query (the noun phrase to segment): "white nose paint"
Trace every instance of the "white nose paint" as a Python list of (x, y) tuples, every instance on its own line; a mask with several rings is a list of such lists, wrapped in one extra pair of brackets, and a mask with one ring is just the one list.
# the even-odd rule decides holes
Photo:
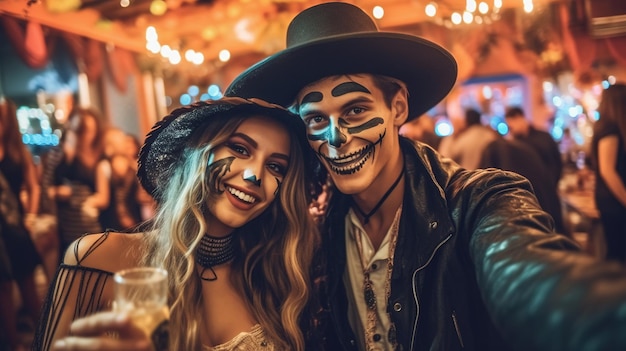
[(245, 179), (255, 177), (255, 176), (252, 170), (248, 169), (245, 169), (243, 174), (243, 178)]

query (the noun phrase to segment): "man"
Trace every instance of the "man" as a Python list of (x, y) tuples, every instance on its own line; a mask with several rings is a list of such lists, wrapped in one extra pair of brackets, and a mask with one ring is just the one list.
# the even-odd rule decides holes
[[(566, 237), (553, 233), (551, 218), (539, 207), (528, 180), (514, 173), (495, 170), (468, 171), (440, 156), (432, 148), (397, 135), (401, 124), (422, 114), (446, 96), (456, 80), (456, 64), (452, 56), (438, 45), (411, 35), (379, 32), (369, 15), (348, 3), (324, 3), (305, 10), (294, 18), (288, 29), (286, 49), (254, 65), (237, 77), (225, 94), (262, 98), (284, 105), (292, 105), (306, 123), (309, 142), (337, 189), (331, 195), (323, 224), (326, 277), (320, 293), (326, 312), (319, 321), (324, 329), (323, 345), (329, 350), (582, 350), (608, 349), (617, 345), (626, 345), (626, 315), (617, 311), (626, 309), (626, 272), (618, 265), (604, 265), (581, 253), (580, 248)], [(605, 278), (601, 289), (593, 289), (597, 280)]]
[(540, 155), (530, 146), (526, 143), (515, 139), (507, 139), (499, 135), (497, 139), (493, 141), (483, 150), (479, 165), (480, 168), (486, 168), (493, 167), (508, 171), (512, 171), (523, 176), (529, 180), (532, 185), (534, 194), (537, 198), (539, 204), (545, 211), (551, 215), (554, 221), (554, 227), (557, 232), (571, 237), (571, 235), (564, 226), (560, 199), (556, 188), (550, 181), (546, 181), (546, 166)]
[(465, 109), (465, 126), (460, 130), (455, 132), (456, 136), (452, 141), (447, 151), (450, 154), (445, 154), (440, 150), (442, 154), (453, 159), (463, 167), (469, 170), (479, 168), (480, 163), (483, 152), (489, 144), (499, 138), (497, 132), (490, 127), (482, 124), (481, 119), (481, 114), (476, 109)]
[(528, 146), (529, 151), (533, 151), (538, 155), (542, 162), (541, 168), (535, 171), (543, 173), (543, 180), (550, 189), (550, 195), (549, 204), (542, 203), (546, 211), (551, 214), (555, 221), (555, 227), (557, 231), (566, 234), (567, 232), (562, 219), (562, 211), (558, 194), (558, 184), (562, 175), (563, 168), (561, 155), (558, 145), (549, 133), (539, 130), (532, 126), (530, 122), (526, 117), (522, 108), (518, 107), (510, 107), (505, 113), (506, 122), (509, 129), (510, 136), (514, 139)]
[(562, 160), (558, 145), (549, 133), (536, 129), (526, 117), (523, 110), (519, 107), (513, 107), (506, 110), (505, 117), (509, 132), (514, 139), (519, 140), (527, 144), (537, 151), (542, 158), (549, 171), (548, 176), (552, 184), (557, 185), (562, 175)]

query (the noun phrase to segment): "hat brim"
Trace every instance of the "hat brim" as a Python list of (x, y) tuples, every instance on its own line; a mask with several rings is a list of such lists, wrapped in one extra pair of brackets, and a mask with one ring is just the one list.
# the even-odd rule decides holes
[(219, 100), (211, 101), (203, 101), (176, 109), (156, 124), (147, 135), (139, 154), (137, 175), (143, 188), (158, 201), (160, 192), (158, 191), (160, 179), (166, 181), (174, 167), (181, 159), (182, 153), (193, 135), (206, 127), (209, 122), (231, 118), (236, 115), (260, 115), (272, 118), (280, 123), (293, 133), (299, 137), (295, 140), (303, 151), (306, 165), (310, 156), (310, 148), (306, 140), (304, 123), (299, 118), (280, 106), (253, 99), (244, 99), (237, 97), (225, 97)]
[(333, 36), (288, 48), (264, 59), (246, 70), (235, 79), (226, 90), (226, 95), (248, 98), (256, 97), (284, 106), (292, 105), (298, 92), (305, 86), (322, 78), (334, 75), (368, 73), (389, 76), (403, 81), (407, 86), (409, 93), (409, 120), (422, 115), (446, 97), (454, 85), (457, 77), (457, 66), (456, 61), (449, 52), (433, 42), (414, 36), (400, 33), (379, 32)]

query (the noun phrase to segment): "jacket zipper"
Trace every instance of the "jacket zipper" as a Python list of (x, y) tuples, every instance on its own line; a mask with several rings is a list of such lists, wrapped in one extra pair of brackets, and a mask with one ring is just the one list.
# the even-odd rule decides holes
[(410, 347), (409, 350), (414, 350), (415, 338), (418, 324), (420, 307), (419, 304), (419, 300), (417, 295), (415, 278), (417, 273), (425, 268), (429, 265), (432, 260), (434, 256), (441, 246), (447, 242), (452, 236), (450, 233), (443, 241), (439, 243), (425, 264), (414, 271), (412, 277), (412, 289), (414, 300), (416, 304), (416, 315), (412, 334)]
[(464, 348), (464, 344), (458, 324), (456, 313), (453, 309), (452, 314), (452, 319), (456, 333), (462, 348)]

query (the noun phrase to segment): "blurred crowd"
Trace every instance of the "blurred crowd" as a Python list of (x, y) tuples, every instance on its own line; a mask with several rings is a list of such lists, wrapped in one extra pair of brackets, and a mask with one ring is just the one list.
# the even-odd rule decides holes
[[(137, 161), (140, 143), (136, 136), (125, 132), (120, 128), (108, 125), (98, 112), (90, 109), (75, 108), (65, 125), (59, 145), (35, 156), (23, 142), (16, 115), (16, 104), (4, 97), (0, 102), (0, 326), (0, 345), (6, 346), (6, 350), (25, 350), (24, 342), (20, 340), (21, 329), (32, 327), (37, 320), (43, 298), (36, 288), (36, 268), (42, 267), (47, 282), (51, 281), (69, 243), (86, 233), (97, 233), (105, 230), (128, 231), (151, 217), (153, 207), (152, 198), (140, 187), (136, 177)], [(26, 326), (17, 325), (21, 315), (27, 318)]]
[[(509, 131), (503, 136), (490, 126), (479, 110), (465, 109), (462, 116), (448, 116), (455, 126), (452, 134), (442, 137), (436, 135), (434, 119), (428, 115), (401, 126), (400, 133), (406, 137), (426, 143), (444, 155), (468, 169), (486, 168), (493, 167), (515, 172), (525, 176), (532, 184), (539, 203), (554, 218), (556, 230), (571, 237), (580, 230), (580, 213), (567, 204), (564, 198), (572, 192), (587, 202), (585, 206), (593, 214), (587, 220), (595, 222), (601, 233), (588, 233), (601, 236), (602, 248), (598, 249), (599, 255), (608, 260), (626, 261), (626, 173), (626, 85), (616, 84), (604, 90), (598, 110), (600, 118), (595, 124), (589, 151), (573, 142), (569, 130), (565, 130), (562, 138), (557, 142), (548, 131), (533, 125), (531, 117), (519, 106), (510, 106), (506, 111), (504, 118)], [(593, 231), (589, 227), (582, 231)]]

